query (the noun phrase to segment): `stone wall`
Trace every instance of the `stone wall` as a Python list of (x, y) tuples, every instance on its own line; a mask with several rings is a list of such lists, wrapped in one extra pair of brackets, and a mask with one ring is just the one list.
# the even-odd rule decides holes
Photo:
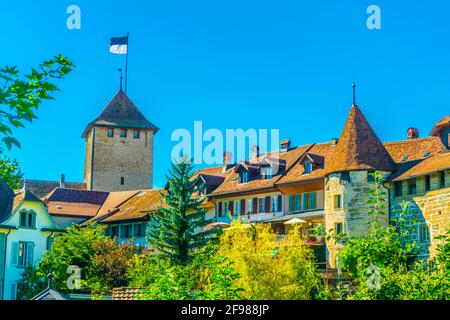
[[(154, 132), (150, 130), (140, 130), (140, 135), (139, 139), (133, 139), (133, 129), (128, 129), (127, 138), (120, 138), (120, 128), (114, 128), (114, 137), (107, 137), (107, 128), (103, 127), (96, 127), (93, 141), (87, 141), (85, 181), (89, 181), (90, 171), (90, 162), (87, 157), (93, 149), (94, 153), (92, 167), (92, 190), (103, 191), (119, 191), (145, 189), (152, 189), (153, 155), (153, 136)], [(123, 176), (124, 184), (120, 184)]]
[[(335, 229), (336, 223), (342, 223), (343, 227), (343, 232), (350, 236), (358, 235), (362, 235), (368, 231), (368, 224), (373, 217), (368, 214), (369, 208), (367, 202), (369, 198), (368, 192), (373, 186), (368, 183), (368, 171), (353, 171), (349, 172), (350, 182), (341, 179), (341, 173), (336, 173), (329, 175), (326, 182), (325, 189), (324, 205), (325, 219), (325, 226), (326, 230)], [(328, 259), (331, 268), (335, 267), (336, 255), (342, 247), (342, 243), (337, 243), (333, 240), (327, 241)], [(335, 208), (335, 196), (340, 194), (342, 203), (341, 208)], [(381, 216), (380, 222), (387, 225), (388, 221), (388, 212), (383, 216)]]
[[(396, 197), (394, 193), (394, 184), (391, 185), (392, 190), (390, 198), (390, 207), (392, 217), (397, 217), (402, 201), (410, 201), (408, 220), (414, 219), (419, 224), (410, 233), (410, 239), (416, 242), (419, 246), (421, 257), (425, 259), (435, 254), (437, 242), (436, 237), (445, 233), (450, 226), (450, 174), (446, 172), (445, 181), (445, 188), (440, 188), (440, 178), (439, 174), (434, 174), (430, 176), (430, 191), (425, 191), (425, 177), (420, 177), (416, 178), (417, 193), (414, 195), (408, 195), (408, 180), (402, 181), (402, 196)], [(428, 228), (430, 236), (429, 240), (421, 239), (419, 230), (420, 224), (425, 224)]]

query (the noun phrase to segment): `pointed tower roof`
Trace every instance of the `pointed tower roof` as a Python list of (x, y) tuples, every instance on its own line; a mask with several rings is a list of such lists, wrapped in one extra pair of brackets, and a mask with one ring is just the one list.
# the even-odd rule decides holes
[(89, 123), (82, 136), (84, 138), (86, 137), (93, 126), (106, 126), (111, 127), (134, 128), (155, 130), (155, 132), (160, 129), (157, 127), (148, 120), (146, 118), (129, 98), (124, 91), (120, 90), (104, 109), (98, 117)]
[(355, 104), (350, 108), (350, 112), (328, 169), (328, 173), (357, 170), (372, 170), (393, 171), (395, 168), (395, 164), (387, 151), (375, 133), (359, 108)]

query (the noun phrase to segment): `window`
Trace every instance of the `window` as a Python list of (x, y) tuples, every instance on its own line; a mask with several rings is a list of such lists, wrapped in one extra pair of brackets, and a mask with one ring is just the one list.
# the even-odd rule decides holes
[(374, 173), (373, 171), (369, 171), (368, 174), (367, 178), (367, 182), (375, 182), (375, 179), (373, 175)]
[(336, 234), (340, 234), (343, 233), (343, 224), (341, 223), (335, 223), (335, 232)]
[(269, 166), (263, 169), (264, 173), (264, 179), (272, 179), (273, 175), (273, 171), (272, 167)]
[(140, 131), (138, 130), (133, 130), (133, 139), (139, 139), (140, 137)]
[(402, 181), (397, 181), (395, 182), (394, 183), (394, 193), (395, 197), (397, 197), (402, 196), (403, 192), (402, 187)]
[(341, 209), (342, 207), (342, 195), (335, 195), (334, 198), (334, 208), (337, 209)]
[(271, 212), (273, 213), (278, 212), (278, 197), (276, 196), (272, 197), (271, 198)]
[(19, 226), (23, 228), (35, 228), (35, 216), (36, 216), (34, 212), (22, 211), (20, 214), (20, 224)]
[(316, 209), (317, 207), (317, 193), (315, 192), (311, 192), (310, 195), (310, 209)]
[(135, 231), (134, 235), (137, 237), (142, 237), (144, 233), (144, 224), (140, 223), (139, 223), (135, 225)]
[(118, 226), (111, 226), (110, 229), (110, 237), (113, 238), (118, 237)]
[(236, 215), (240, 215), (241, 213), (241, 204), (240, 200), (236, 200), (235, 203), (236, 210), (235, 211)]
[(108, 128), (107, 131), (107, 137), (114, 137), (114, 129), (112, 128)]
[(306, 159), (304, 163), (304, 174), (308, 174), (312, 172), (312, 164), (311, 160), (307, 159)]
[(120, 132), (120, 137), (122, 138), (126, 138), (127, 136), (127, 130), (125, 129), (121, 129)]
[(221, 202), (219, 202), (217, 208), (217, 213), (218, 217), (223, 217), (223, 203)]
[(417, 191), (416, 182), (416, 178), (415, 178), (408, 180), (408, 194), (411, 195), (415, 195)]
[(265, 198), (258, 198), (258, 213), (264, 213), (265, 211)]
[(121, 178), (120, 184), (123, 185), (125, 184), (125, 179), (126, 178), (122, 177)]
[(12, 245), (13, 260), (13, 264), (17, 266), (23, 267), (28, 266), (33, 266), (34, 244), (33, 242), (14, 242)]
[(249, 180), (249, 175), (247, 171), (244, 171), (240, 173), (240, 182), (243, 183), (247, 183)]
[(247, 213), (249, 213), (249, 214), (253, 212), (253, 199), (249, 199), (248, 202), (248, 208)]
[(440, 188), (445, 188), (445, 172), (440, 172)]
[(428, 176), (425, 176), (425, 191), (430, 191), (431, 186), (430, 179), (430, 175), (426, 175)]
[(122, 231), (121, 238), (127, 239), (131, 238), (132, 226), (132, 225), (127, 224), (129, 225), (123, 225), (122, 227)]
[(206, 193), (206, 186), (205, 184), (201, 179), (198, 184), (198, 191), (200, 195), (205, 195)]
[(420, 242), (426, 242), (430, 240), (429, 233), (429, 229), (427, 224), (425, 223), (423, 223), (418, 225), (418, 237)]
[(303, 210), (307, 210), (310, 209), (310, 202), (309, 193), (303, 193)]
[(240, 210), (239, 214), (241, 215), (246, 213), (246, 200), (244, 199), (239, 200), (240, 202)]

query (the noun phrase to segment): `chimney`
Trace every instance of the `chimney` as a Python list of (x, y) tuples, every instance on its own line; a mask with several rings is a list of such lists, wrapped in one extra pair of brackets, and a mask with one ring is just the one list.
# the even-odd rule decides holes
[(332, 138), (331, 140), (331, 144), (332, 146), (336, 146), (339, 140), (338, 138)]
[(415, 139), (419, 138), (419, 130), (415, 128), (409, 128), (407, 131), (407, 138), (408, 140)]
[(285, 140), (281, 140), (280, 144), (280, 148), (281, 152), (286, 152), (290, 149), (291, 145), (291, 143), (290, 139), (283, 139)]
[(63, 174), (61, 174), (60, 179), (60, 188), (65, 188), (65, 175)]
[(225, 170), (228, 170), (229, 166), (233, 164), (233, 154), (230, 152), (225, 151), (223, 154), (223, 167), (222, 171), (223, 173), (227, 171)]
[(254, 145), (251, 149), (250, 161), (251, 160), (256, 160), (259, 156), (259, 147), (258, 145)]

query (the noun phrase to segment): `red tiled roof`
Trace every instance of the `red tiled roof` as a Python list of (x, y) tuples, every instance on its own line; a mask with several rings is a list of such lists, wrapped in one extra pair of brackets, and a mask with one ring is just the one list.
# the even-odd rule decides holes
[[(422, 160), (427, 157), (424, 157), (424, 153), (428, 152), (431, 154), (428, 156), (432, 156), (441, 152), (445, 149), (439, 137), (428, 137), (426, 138), (420, 138), (401, 141), (395, 142), (388, 142), (384, 143), (384, 146), (392, 158), (396, 163), (400, 163), (409, 161)], [(406, 157), (405, 161), (401, 160)]]
[(439, 121), (438, 121), (433, 129), (430, 134), (432, 136), (439, 136), (441, 131), (445, 128), (450, 127), (450, 115), (447, 115)]
[(420, 162), (408, 170), (397, 176), (393, 178), (393, 181), (403, 180), (409, 178), (421, 176), (438, 172), (450, 169), (450, 153), (448, 152), (434, 155)]
[(158, 128), (145, 117), (123, 91), (119, 91), (109, 103), (98, 117), (90, 123), (83, 134), (83, 137), (86, 137), (92, 126), (96, 125), (103, 126), (109, 126), (129, 128), (135, 128), (148, 129), (158, 131)]
[(336, 147), (333, 158), (328, 167), (328, 173), (353, 170), (371, 170), (394, 171), (396, 166), (389, 154), (375, 133), (359, 108), (354, 104), (351, 109), (342, 133)]

